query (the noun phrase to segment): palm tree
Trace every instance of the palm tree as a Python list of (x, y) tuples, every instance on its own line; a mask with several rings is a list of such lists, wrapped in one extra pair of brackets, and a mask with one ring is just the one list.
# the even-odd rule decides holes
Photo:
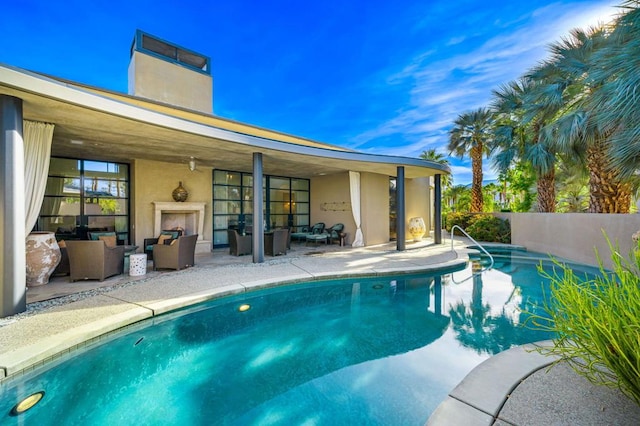
[(493, 116), (490, 110), (486, 108), (480, 108), (476, 110), (461, 114), (457, 118), (454, 123), (454, 126), (450, 132), (450, 141), (448, 147), (450, 151), (461, 158), (468, 153), (471, 159), (472, 169), (471, 210), (472, 213), (478, 213), (483, 211), (483, 206), (482, 183), (483, 179), (482, 168), (482, 156), (489, 153), (489, 145), (493, 139)]
[(483, 202), (485, 211), (490, 212), (496, 211), (496, 204), (498, 203), (500, 209), (504, 204), (502, 200), (503, 196), (503, 188), (501, 185), (492, 182), (483, 186)]
[[(431, 161), (440, 164), (444, 165), (449, 166), (449, 162), (448, 158), (444, 156), (444, 154), (439, 153), (434, 149), (429, 149), (422, 152), (419, 157), (424, 160)], [(453, 181), (451, 174), (441, 174), (441, 183), (443, 192), (452, 185)]]
[(588, 180), (588, 171), (584, 168), (580, 162), (575, 159), (565, 157), (559, 164), (557, 175), (558, 180), (564, 184), (558, 188), (558, 210), (562, 212), (587, 212), (589, 199)]
[(588, 209), (588, 192), (585, 186), (581, 186), (578, 184), (565, 185), (559, 196), (559, 211), (564, 212), (586, 212)]
[(640, 98), (640, 44), (640, 2), (636, 0), (622, 2), (621, 8), (626, 11), (619, 16), (609, 37), (609, 44), (607, 48), (594, 53), (594, 61), (601, 65), (591, 70), (591, 74), (596, 80), (605, 82), (592, 99), (596, 110), (595, 119), (599, 126), (613, 125), (615, 130), (610, 139), (609, 152), (613, 167), (619, 171), (621, 177), (628, 178), (637, 175), (640, 155)]
[(460, 211), (459, 200), (464, 197), (464, 195), (468, 193), (468, 188), (464, 185), (458, 185), (454, 186), (450, 186), (447, 190), (443, 192), (445, 200), (446, 200), (453, 211)]
[(555, 165), (556, 159), (554, 148), (550, 142), (541, 139), (541, 130), (544, 123), (548, 121), (556, 114), (559, 107), (557, 103), (547, 102), (539, 102), (541, 84), (526, 77), (502, 86), (493, 92), (494, 98), (492, 106), (497, 118), (496, 134), (492, 151), (497, 152), (493, 157), (493, 164), (499, 171), (504, 172), (514, 165), (518, 161), (525, 161), (531, 164), (536, 174), (537, 188), (537, 208), (539, 212), (554, 212), (556, 203), (555, 188)]
[(597, 121), (598, 107), (593, 101), (595, 95), (607, 82), (596, 77), (591, 71), (602, 66), (594, 60), (596, 52), (605, 51), (608, 47), (608, 33), (603, 27), (586, 30), (574, 29), (569, 37), (551, 45), (552, 59), (533, 70), (531, 77), (545, 82), (545, 98), (551, 102), (560, 99), (564, 99), (564, 105), (557, 116), (544, 127), (542, 135), (546, 141), (553, 141), (561, 152), (583, 158), (589, 171), (589, 213), (628, 213), (631, 199), (631, 187), (620, 174), (619, 170), (612, 166), (609, 155), (611, 138), (615, 132), (615, 122)]

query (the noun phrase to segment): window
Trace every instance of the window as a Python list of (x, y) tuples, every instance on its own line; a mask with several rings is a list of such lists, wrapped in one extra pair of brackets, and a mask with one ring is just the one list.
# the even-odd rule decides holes
[[(213, 224), (214, 232), (213, 241), (214, 247), (220, 247), (228, 244), (227, 229), (233, 229), (242, 230), (253, 224), (253, 178), (251, 173), (247, 173), (219, 170), (214, 170), (213, 183)], [(263, 184), (265, 225), (266, 229), (272, 229), (278, 227), (293, 227), (294, 231), (300, 227), (309, 225), (310, 215), (309, 201), (310, 197), (310, 184), (308, 179), (300, 179), (271, 176), (264, 176)]]
[(227, 229), (237, 229), (242, 230), (247, 226), (251, 226), (253, 222), (253, 196), (252, 191), (253, 179), (251, 174), (239, 172), (218, 170), (214, 170), (213, 183), (213, 246), (224, 246), (228, 244), (228, 240)]
[(44, 198), (35, 230), (55, 232), (57, 239), (86, 239), (88, 231), (115, 231), (121, 243), (129, 244), (129, 168), (128, 164), (51, 157), (49, 172)]
[(301, 179), (270, 177), (269, 182), (269, 222), (272, 228), (279, 227), (292, 227), (295, 232), (304, 226), (309, 226), (310, 214), (309, 202), (310, 202), (309, 179)]

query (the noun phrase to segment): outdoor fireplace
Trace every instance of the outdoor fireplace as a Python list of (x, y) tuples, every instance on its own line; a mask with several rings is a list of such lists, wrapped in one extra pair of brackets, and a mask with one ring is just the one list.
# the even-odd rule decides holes
[(205, 207), (206, 203), (202, 202), (153, 202), (155, 207), (154, 224), (154, 235), (159, 235), (162, 230), (177, 228), (183, 228), (185, 235), (198, 234), (198, 240), (196, 249), (196, 253), (202, 253), (211, 251), (211, 241), (204, 241), (204, 227)]

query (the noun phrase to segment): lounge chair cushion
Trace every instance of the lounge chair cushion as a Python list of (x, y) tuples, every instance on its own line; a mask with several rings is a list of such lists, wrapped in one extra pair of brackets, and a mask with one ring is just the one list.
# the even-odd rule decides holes
[(307, 242), (312, 241), (316, 243), (316, 244), (321, 241), (325, 243), (326, 244), (328, 240), (329, 236), (329, 234), (323, 233), (321, 234), (310, 234), (306, 236), (306, 240)]
[(167, 234), (162, 233), (158, 238), (157, 244), (165, 244), (165, 241), (168, 240), (173, 240), (172, 236)]
[(291, 238), (300, 240), (305, 241), (307, 236), (311, 234), (322, 234), (325, 228), (325, 224), (321, 222), (315, 224), (310, 228), (306, 227), (306, 226), (302, 228), (302, 232), (291, 233)]
[[(162, 230), (160, 236), (156, 238), (145, 238), (144, 241), (145, 252), (147, 255), (149, 260), (153, 260), (153, 245), (158, 244), (161, 237), (164, 239), (160, 244), (168, 245), (172, 241), (183, 235), (183, 231), (180, 229), (173, 229), (171, 230)], [(168, 236), (170, 238), (165, 238)]]
[(107, 247), (113, 247), (117, 246), (116, 234), (112, 235), (100, 235), (97, 240), (104, 241)]

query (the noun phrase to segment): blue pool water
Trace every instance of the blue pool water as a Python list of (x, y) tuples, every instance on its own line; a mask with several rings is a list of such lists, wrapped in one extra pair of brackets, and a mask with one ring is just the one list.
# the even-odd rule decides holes
[[(496, 257), (494, 269), (475, 274), (478, 264), (446, 273), (335, 280), (288, 286), (225, 298), (133, 326), (104, 340), (102, 344), (83, 349), (30, 374), (0, 384), (0, 424), (46, 424), (149, 425), (172, 424), (287, 425), (297, 424), (320, 425), (422, 425), (463, 377), (485, 359), (512, 346), (551, 338), (548, 334), (521, 326), (527, 315), (522, 311), (535, 311), (547, 285), (537, 272), (538, 258), (524, 252), (508, 252)], [(38, 391), (46, 392), (39, 405), (18, 416), (10, 416), (11, 408), (24, 397)], [(596, 269), (574, 265), (586, 273), (596, 273)], [(243, 305), (250, 305), (246, 312), (238, 309)]]

